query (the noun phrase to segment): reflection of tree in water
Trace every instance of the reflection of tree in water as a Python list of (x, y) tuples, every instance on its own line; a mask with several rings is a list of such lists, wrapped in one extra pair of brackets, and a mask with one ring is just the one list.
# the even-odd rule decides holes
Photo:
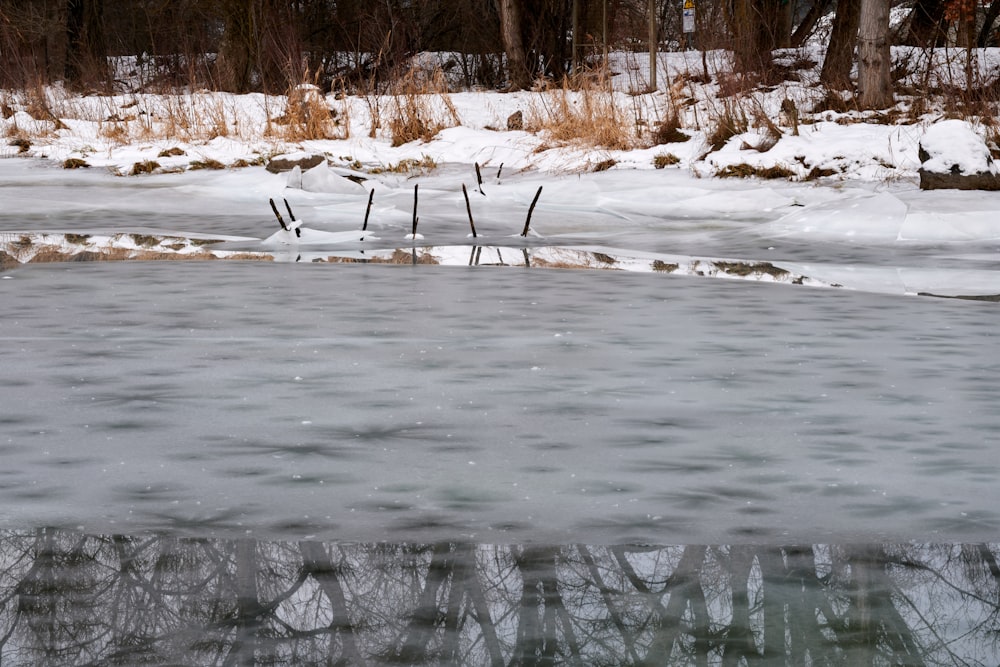
[(1000, 573), (994, 545), (706, 546), (653, 547), (438, 544), (353, 544), (99, 536), (45, 529), (0, 534), (0, 660), (5, 664), (273, 664), (278, 663), (544, 665), (552, 664), (805, 665), (927, 665), (996, 662), (1000, 609)]

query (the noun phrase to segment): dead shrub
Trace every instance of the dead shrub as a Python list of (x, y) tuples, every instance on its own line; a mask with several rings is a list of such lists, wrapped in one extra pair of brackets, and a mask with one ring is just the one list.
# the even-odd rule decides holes
[(776, 179), (783, 178), (790, 179), (796, 176), (796, 172), (782, 165), (776, 165), (768, 167), (757, 167), (744, 163), (729, 165), (718, 171), (715, 175), (720, 178), (746, 178), (755, 177), (763, 179)]
[(668, 153), (655, 155), (652, 163), (656, 169), (660, 169), (680, 163), (680, 158), (672, 153)]
[(675, 111), (665, 120), (658, 122), (652, 134), (652, 140), (654, 145), (659, 145), (671, 143), (681, 143), (689, 140), (690, 136), (680, 130), (680, 121), (677, 113)]
[(542, 95), (529, 111), (529, 129), (536, 132), (543, 131), (554, 141), (562, 143), (577, 143), (614, 150), (626, 150), (633, 146), (635, 137), (628, 128), (634, 126), (634, 122), (627, 120), (615, 101), (615, 95), (609, 86), (601, 86), (596, 83), (573, 91), (565, 80), (561, 88), (551, 89)]
[(449, 95), (443, 74), (439, 69), (428, 79), (418, 76), (417, 70), (411, 70), (396, 83), (391, 97), (387, 123), (391, 138), (392, 147), (399, 146), (417, 140), (429, 141), (442, 129), (462, 124)]
[(721, 111), (714, 119), (714, 128), (707, 138), (708, 142), (713, 150), (720, 150), (731, 138), (747, 131), (749, 124), (745, 111), (733, 102), (725, 100)]
[(130, 175), (134, 176), (142, 174), (148, 174), (152, 173), (156, 170), (161, 168), (160, 164), (151, 160), (147, 160), (134, 163), (129, 173)]
[(757, 170), (757, 177), (764, 179), (791, 179), (797, 177), (797, 172), (783, 165), (772, 165), (774, 166), (759, 168)]
[(12, 139), (8, 143), (8, 145), (18, 148), (18, 153), (24, 153), (31, 149), (32, 144), (29, 139), (22, 136), (19, 136)]
[(828, 168), (822, 168), (814, 166), (805, 177), (804, 180), (811, 181), (821, 178), (834, 176), (838, 173), (836, 170)]
[(108, 139), (112, 142), (118, 145), (124, 145), (128, 143), (130, 139), (127, 123), (123, 122), (112, 121), (100, 128), (98, 134)]
[(420, 159), (410, 158), (401, 159), (397, 164), (391, 164), (385, 167), (377, 167), (369, 170), (369, 173), (375, 175), (383, 173), (412, 174), (418, 174), (427, 173), (436, 169), (438, 165), (432, 157), (424, 154)]
[(304, 82), (293, 87), (287, 92), (285, 114), (273, 120), (276, 124), (284, 126), (284, 135), (287, 140), (294, 141), (335, 139), (349, 139), (349, 119), (339, 117), (338, 112), (329, 106), (325, 97), (316, 82), (319, 76), (318, 71), (312, 83)]
[(210, 158), (204, 158), (206, 159), (191, 161), (189, 164), (189, 170), (220, 170), (225, 169), (225, 165), (220, 161)]
[(720, 178), (749, 178), (757, 174), (757, 168), (746, 163), (740, 163), (733, 165), (728, 165), (716, 173), (716, 176)]

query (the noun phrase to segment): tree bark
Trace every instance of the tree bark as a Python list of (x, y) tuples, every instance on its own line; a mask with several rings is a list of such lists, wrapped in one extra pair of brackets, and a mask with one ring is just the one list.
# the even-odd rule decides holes
[(890, 71), (889, 18), (890, 0), (861, 0), (861, 13), (859, 23), (858, 54), (858, 68), (859, 104), (866, 109), (885, 109), (894, 103)]
[(530, 86), (531, 80), (523, 39), (523, 13), (520, 0), (497, 0), (500, 21), (501, 37), (507, 60), (508, 75), (511, 89), (524, 89)]
[(735, 0), (732, 11), (731, 24), (733, 38), (734, 64), (736, 71), (746, 74), (753, 73), (765, 75), (772, 69), (772, 51), (774, 47), (774, 34), (765, 20), (765, 0)]
[(854, 61), (854, 53), (858, 35), (861, 0), (838, 0), (837, 7), (829, 43), (820, 76), (820, 82), (832, 88), (845, 89), (851, 88), (850, 74)]

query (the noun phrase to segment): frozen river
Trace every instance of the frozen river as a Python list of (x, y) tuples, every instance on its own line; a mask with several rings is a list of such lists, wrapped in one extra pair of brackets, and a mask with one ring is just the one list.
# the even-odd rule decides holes
[[(0, 529), (9, 548), (20, 539), (37, 555), (112, 537), (213, 540), (212, 558), (263, 571), (300, 567), (332, 601), (329, 559), (373, 572), (441, 565), (454, 578), (460, 563), (478, 563), (486, 580), (511, 567), (544, 590), (547, 565), (567, 596), (574, 566), (596, 587), (624, 586), (644, 600), (638, 581), (664, 580), (694, 563), (702, 574), (725, 571), (763, 591), (770, 576), (790, 577), (801, 551), (779, 545), (867, 545), (810, 547), (807, 569), (827, 583), (866, 564), (885, 575), (896, 562), (947, 563), (947, 551), (903, 556), (885, 544), (989, 543), (998, 541), (1000, 360), (996, 338), (1000, 313), (992, 302), (922, 298), (889, 293), (883, 278), (902, 266), (932, 287), (944, 272), (952, 289), (973, 263), (975, 294), (989, 294), (996, 254), (990, 239), (880, 245), (791, 234), (786, 212), (740, 212), (655, 220), (650, 212), (608, 232), (607, 211), (573, 213), (555, 193), (551, 208), (538, 211), (540, 232), (620, 248), (785, 261), (877, 277), (854, 289), (815, 288), (655, 274), (474, 267), (339, 265), (245, 262), (32, 263), (0, 274), (0, 364), (5, 378), (0, 391)], [(245, 235), (270, 233), (260, 191), (233, 189), (226, 174), (209, 186), (152, 179), (140, 185), (95, 174), (67, 177), (49, 171), (30, 181), (2, 170), (7, 211), (0, 228), (8, 231), (154, 228)], [(485, 625), (479, 608), (479, 640), (459, 639), (467, 662), (506, 660), (525, 648), (500, 619)], [(638, 634), (600, 644), (608, 655), (668, 655), (658, 635)], [(379, 229), (384, 237), (404, 228), (409, 190), (401, 186), (385, 196)], [(302, 196), (295, 207), (336, 221), (339, 201)], [(418, 660), (406, 646), (438, 646), (413, 637), (402, 619), (395, 661)], [(516, 198), (483, 215), (483, 228), (498, 233)], [(430, 219), (463, 216), (429, 188)], [(117, 538), (90, 550), (96, 560), (125, 558)], [(387, 655), (342, 639), (339, 656)], [(550, 630), (568, 655), (587, 656), (571, 636)], [(996, 655), (965, 638), (957, 647), (979, 657)], [(873, 597), (900, 589), (870, 576)], [(14, 661), (29, 662), (31, 642), (20, 639)], [(173, 542), (155, 548), (165, 554), (204, 543)], [(962, 582), (984, 598), (996, 583)], [(688, 545), (651, 554), (633, 545)], [(889, 649), (873, 643), (844, 648), (879, 653)], [(178, 647), (164, 655), (199, 661)], [(709, 599), (708, 616), (728, 617)], [(771, 197), (745, 188), (734, 197)], [(354, 617), (382, 618), (373, 606)], [(263, 578), (252, 595), (268, 597)], [(652, 611), (667, 628), (670, 614)], [(930, 587), (911, 597), (926, 602)]]
[(685, 278), (508, 269), (165, 262), (33, 265), (7, 275), (0, 285), (6, 315), (0, 324), (0, 362), (5, 370), (2, 504), (5, 524), (80, 526), (91, 532), (148, 530), (299, 539), (416, 540), (647, 542), (967, 540), (996, 530), (998, 394), (995, 305), (986, 303), (911, 298)]

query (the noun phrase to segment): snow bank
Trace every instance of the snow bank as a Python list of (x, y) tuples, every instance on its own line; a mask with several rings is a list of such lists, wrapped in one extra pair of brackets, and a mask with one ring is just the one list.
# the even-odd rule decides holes
[(948, 174), (954, 173), (971, 174), (998, 173), (997, 167), (993, 161), (985, 141), (967, 121), (953, 119), (939, 122), (929, 127), (920, 141), (922, 169), (929, 172)]

